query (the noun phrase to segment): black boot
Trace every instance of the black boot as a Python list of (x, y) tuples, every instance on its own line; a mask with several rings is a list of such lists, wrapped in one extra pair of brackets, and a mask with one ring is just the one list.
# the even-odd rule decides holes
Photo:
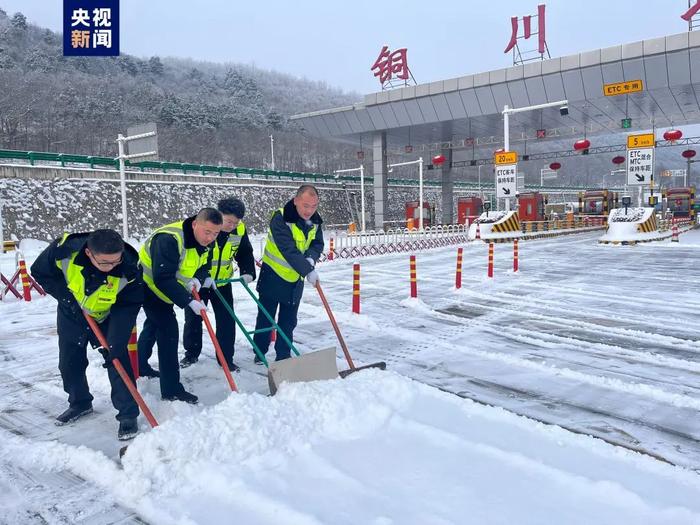
[(183, 390), (176, 394), (168, 396), (162, 396), (162, 400), (173, 401), (183, 401), (190, 404), (198, 404), (198, 397), (195, 395), (188, 392), (183, 389)]
[(155, 378), (159, 378), (160, 374), (158, 370), (152, 368), (149, 364), (146, 365), (139, 368), (139, 376), (142, 377)]
[(120, 421), (119, 425), (118, 434), (118, 440), (124, 441), (132, 439), (138, 432), (137, 419), (127, 419)]
[(60, 415), (56, 417), (56, 425), (60, 426), (71, 423), (75, 421), (84, 416), (93, 412), (93, 408), (91, 404), (87, 405), (79, 406), (74, 406), (70, 407)]
[(198, 357), (190, 356), (186, 354), (185, 355), (180, 362), (180, 368), (186, 368), (197, 362), (198, 362)]

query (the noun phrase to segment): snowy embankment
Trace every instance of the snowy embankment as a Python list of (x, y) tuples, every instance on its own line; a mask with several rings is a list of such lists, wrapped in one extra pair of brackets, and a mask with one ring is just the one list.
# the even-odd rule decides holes
[(87, 448), (27, 440), (2, 431), (1, 461), (16, 461), (26, 468), (73, 471), (109, 491), (117, 501), (154, 523), (221, 523), (232, 520), (241, 523), (403, 523), (697, 523), (700, 518), (700, 479), (694, 474), (553, 426), (541, 425), (499, 409), (477, 405), (389, 372), (366, 371), (342, 380), (286, 385), (272, 398), (257, 394), (231, 394), (222, 402), (197, 414), (175, 416), (156, 429), (138, 436), (125, 454), (122, 471), (103, 455)]

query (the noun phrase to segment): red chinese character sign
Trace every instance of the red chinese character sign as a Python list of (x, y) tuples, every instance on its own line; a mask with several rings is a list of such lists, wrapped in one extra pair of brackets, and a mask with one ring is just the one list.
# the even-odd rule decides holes
[(688, 22), (689, 26), (689, 31), (693, 30), (700, 26), (700, 15), (697, 14), (700, 10), (700, 0), (698, 0), (691, 7), (689, 1), (689, 9), (680, 17), (684, 20)]
[(371, 68), (375, 77), (378, 77), (383, 89), (397, 87), (396, 82), (391, 79), (395, 78), (401, 80), (400, 85), (403, 86), (408, 85), (409, 78), (415, 82), (408, 66), (407, 59), (407, 48), (402, 48), (391, 52), (385, 44)]
[[(546, 41), (545, 18), (545, 4), (539, 4), (537, 15), (528, 15), (521, 18), (515, 17), (511, 17), (511, 28), (512, 32), (510, 40), (504, 52), (513, 51), (513, 61), (514, 65), (519, 65), (532, 60), (550, 58), (548, 47)], [(519, 41), (529, 39), (534, 35), (538, 36), (537, 49), (521, 49)], [(537, 32), (532, 32), (532, 17), (537, 18)], [(523, 35), (518, 37), (520, 20), (522, 20), (523, 26)]]

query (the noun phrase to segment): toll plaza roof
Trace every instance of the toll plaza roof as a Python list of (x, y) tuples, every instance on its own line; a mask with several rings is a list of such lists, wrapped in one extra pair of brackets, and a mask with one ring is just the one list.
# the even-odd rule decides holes
[[(503, 143), (503, 107), (515, 108), (568, 99), (568, 115), (562, 116), (558, 108), (554, 107), (510, 115), (510, 141), (515, 142), (537, 138), (537, 130), (546, 129), (544, 140), (584, 135), (620, 133), (622, 118), (632, 118), (630, 131), (675, 125), (700, 123), (700, 30), (641, 41), (450, 79), (369, 94), (364, 97), (364, 101), (353, 105), (291, 116), (311, 134), (329, 139), (366, 144), (375, 132), (387, 132), (387, 148), (399, 152), (408, 144), (432, 148), (479, 146)], [(642, 91), (605, 97), (605, 85), (642, 80)]]

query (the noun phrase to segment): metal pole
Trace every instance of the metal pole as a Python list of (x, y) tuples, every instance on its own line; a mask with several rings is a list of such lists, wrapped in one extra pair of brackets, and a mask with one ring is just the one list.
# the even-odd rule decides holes
[(478, 184), (479, 196), (482, 200), (483, 202), (483, 197), (481, 189), (481, 169), (482, 165), (480, 164), (478, 167)]
[(4, 253), (4, 239), (3, 220), (2, 213), (3, 201), (1, 195), (0, 197), (0, 253)]
[(362, 163), (359, 168), (360, 172), (361, 192), (361, 232), (364, 233), (366, 228), (365, 219), (365, 213), (366, 215), (365, 207), (365, 199), (364, 176), (364, 168)]
[(270, 136), (271, 160), (271, 168), (274, 172), (275, 168), (274, 151), (274, 139), (272, 133)]
[(423, 231), (423, 158), (420, 156), (418, 160), (419, 164), (419, 231)]
[(128, 236), (127, 202), (126, 193), (125, 174), (124, 147), (124, 138), (122, 134), (118, 134), (117, 142), (118, 142), (119, 165), (120, 175), (121, 195), (122, 213), (122, 233), (124, 240), (127, 240)]
[[(509, 105), (504, 105), (503, 115), (504, 117), (504, 148), (507, 153), (510, 147), (509, 140)], [(509, 209), (509, 198), (505, 197), (505, 210), (508, 211)], [(498, 208), (498, 197), (497, 199), (497, 210)], [(517, 172), (516, 175), (517, 178)]]

